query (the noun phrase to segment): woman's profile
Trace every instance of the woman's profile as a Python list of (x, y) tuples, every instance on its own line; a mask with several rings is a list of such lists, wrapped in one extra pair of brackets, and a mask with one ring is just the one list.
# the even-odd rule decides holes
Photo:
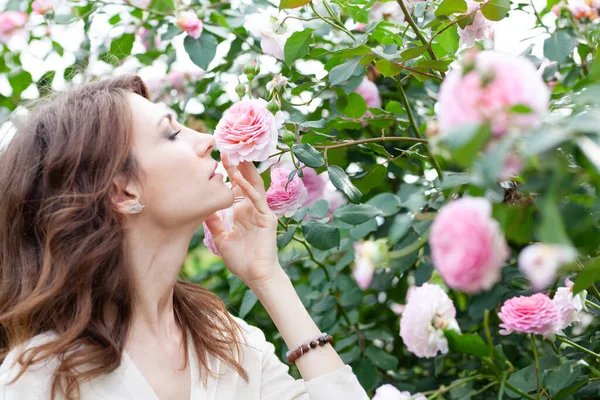
[[(368, 398), (350, 367), (343, 362), (331, 344), (331, 337), (320, 331), (307, 312), (278, 260), (276, 241), (277, 218), (267, 206), (263, 181), (252, 163), (229, 164), (226, 154), (221, 156), (232, 185), (231, 189), (215, 171), (214, 137), (185, 127), (160, 104), (151, 102), (144, 82), (137, 75), (124, 75), (84, 83), (72, 89), (39, 99), (23, 118), (14, 117), (15, 134), (0, 152), (0, 362), (0, 400), (83, 399), (155, 400), (246, 399), (362, 400)], [(290, 350), (287, 362), (295, 363), (303, 379), (295, 380), (260, 330), (229, 314), (220, 298), (201, 286), (177, 279), (192, 236), (204, 221), (209, 227), (227, 268), (246, 283), (262, 302)], [(233, 229), (225, 230), (215, 212), (233, 206)]]

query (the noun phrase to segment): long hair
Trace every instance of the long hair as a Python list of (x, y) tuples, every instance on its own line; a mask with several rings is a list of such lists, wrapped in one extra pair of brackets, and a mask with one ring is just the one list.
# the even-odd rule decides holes
[[(111, 372), (120, 365), (124, 346), (133, 319), (132, 281), (125, 268), (123, 254), (124, 216), (117, 211), (111, 199), (114, 178), (138, 179), (142, 173), (132, 153), (132, 111), (127, 100), (127, 93), (131, 92), (149, 99), (148, 89), (139, 76), (127, 74), (106, 79), (89, 81), (67, 91), (56, 93), (26, 104), (30, 110), (25, 119), (14, 121), (17, 133), (0, 152), (0, 333), (0, 361), (12, 349), (39, 334), (51, 330), (58, 332), (56, 340), (32, 348), (18, 357), (21, 368), (13, 383), (31, 365), (57, 356), (60, 362), (52, 377), (51, 400), (59, 392), (69, 400), (79, 397), (80, 383)], [(204, 383), (209, 373), (208, 355), (222, 359), (247, 381), (247, 372), (241, 367), (240, 333), (237, 325), (218, 296), (203, 287), (179, 279), (174, 288), (174, 316), (183, 330), (186, 347), (188, 334), (193, 339)], [(85, 364), (84, 372), (76, 370)]]

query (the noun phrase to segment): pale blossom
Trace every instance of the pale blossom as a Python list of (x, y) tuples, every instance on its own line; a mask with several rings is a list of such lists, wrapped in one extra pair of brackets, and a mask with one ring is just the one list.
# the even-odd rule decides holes
[[(233, 225), (233, 211), (231, 207), (226, 209), (220, 210), (216, 212), (217, 215), (223, 223), (223, 228), (227, 231), (231, 230)], [(215, 255), (221, 256), (215, 244), (213, 236), (211, 232), (206, 223), (203, 222), (204, 232), (204, 237), (203, 242), (206, 247)]]
[[(395, 1), (388, 1), (384, 2), (378, 1), (372, 6), (369, 18), (369, 22), (372, 22), (384, 20), (401, 26), (405, 21), (405, 16), (399, 4)], [(424, 0), (414, 0), (408, 1), (404, 0), (404, 4), (410, 13), (414, 12), (414, 7), (413, 3), (418, 3)]]
[(353, 271), (353, 275), (359, 287), (364, 290), (368, 288), (372, 280), (375, 269), (382, 266), (387, 262), (388, 256), (388, 251), (386, 241), (385, 239), (358, 241), (353, 243), (355, 254), (355, 265)]
[(0, 42), (5, 43), (14, 35), (18, 32), (21, 32), (26, 23), (28, 18), (28, 14), (24, 12), (20, 11), (6, 11), (0, 13)]
[(567, 0), (566, 7), (575, 19), (580, 19), (585, 18), (594, 19), (598, 18), (598, 6), (594, 7), (593, 1), (589, 0)]
[(560, 318), (558, 328), (562, 330), (570, 326), (575, 322), (581, 322), (584, 313), (582, 312), (585, 308), (585, 300), (587, 295), (587, 291), (580, 291), (577, 295), (573, 295), (573, 289), (574, 283), (568, 279), (565, 279), (565, 287), (558, 288), (552, 300), (559, 312)]
[(285, 87), (288, 83), (288, 79), (280, 74), (276, 74), (270, 82), (268, 82), (266, 86), (267, 90), (271, 92), (275, 90), (279, 90)]
[(519, 255), (518, 261), (519, 269), (523, 275), (527, 277), (531, 283), (534, 290), (539, 291), (544, 289), (551, 285), (556, 278), (556, 274), (560, 266), (573, 261), (576, 257), (576, 252), (572, 247), (564, 245), (552, 245), (541, 243), (534, 243), (524, 248)]
[[(530, 61), (510, 55), (492, 51), (469, 52), (463, 64), (470, 69), (465, 74), (463, 66), (450, 71), (442, 83), (438, 97), (437, 111), (441, 133), (447, 133), (463, 125), (487, 123), (491, 123), (492, 131), (497, 137), (512, 128), (519, 130), (530, 128), (537, 125), (548, 111), (550, 94), (549, 89)], [(530, 112), (518, 112), (511, 110), (516, 106), (525, 106)]]
[(186, 11), (182, 12), (177, 20), (179, 27), (192, 37), (196, 39), (200, 37), (203, 30), (203, 23), (198, 17), (196, 13), (192, 11)]
[(293, 18), (284, 19), (288, 16), (288, 14), (275, 8), (268, 8), (264, 9), (260, 9), (258, 13), (248, 15), (243, 26), (254, 36), (261, 38), (261, 47), (264, 53), (282, 60), (284, 59), (284, 47), (287, 40), (293, 33), (304, 30), (302, 23), (298, 20)]
[(376, 389), (375, 395), (371, 400), (426, 400), (426, 397), (422, 393), (411, 394), (407, 391), (399, 391), (397, 388), (390, 384), (386, 384), (381, 386)]
[(200, 71), (183, 70), (183, 69), (174, 68), (164, 77), (164, 81), (170, 84), (175, 90), (181, 91), (185, 89), (185, 84), (189, 81), (199, 78), (201, 74)]
[(475, 294), (489, 289), (500, 279), (501, 269), (508, 257), (510, 252), (498, 222), (493, 219), (491, 214), (492, 208), (491, 204), (487, 199), (465, 196), (444, 206), (434, 220), (429, 241), (433, 263), (447, 285), (453, 289), (470, 294)]
[(149, 8), (152, 2), (152, 0), (126, 0), (127, 2), (128, 3), (132, 5), (140, 8), (147, 9)]
[[(477, 11), (474, 15), (472, 23), (463, 29), (459, 27), (458, 30), (458, 34), (460, 38), (460, 46), (464, 45), (470, 47), (478, 40), (491, 38), (493, 31), (493, 23), (485, 18), (481, 11)], [(468, 8), (467, 10), (467, 14), (481, 8), (484, 3), (473, 0), (466, 0)]]
[(46, 13), (47, 12), (55, 10), (56, 6), (56, 0), (35, 0), (32, 4), (31, 6), (33, 11), (37, 13), (42, 15)]
[(232, 164), (236, 165), (242, 161), (264, 161), (275, 152), (278, 140), (278, 132), (284, 121), (284, 113), (278, 112), (274, 116), (267, 108), (267, 102), (263, 99), (245, 99), (235, 104), (226, 111), (217, 125), (214, 135), (219, 151), (227, 153)]
[(448, 353), (448, 343), (443, 331), (448, 328), (460, 332), (460, 329), (456, 320), (456, 310), (452, 301), (439, 285), (424, 283), (421, 287), (410, 287), (407, 296), (406, 305), (400, 321), (400, 334), (408, 350), (418, 357), (425, 358), (435, 357), (439, 353), (444, 354)]
[(531, 296), (524, 296), (514, 297), (504, 302), (498, 315), (502, 322), (499, 333), (503, 335), (508, 335), (513, 332), (524, 333), (541, 334), (545, 337), (556, 332), (559, 327), (561, 317), (558, 308), (549, 297), (542, 293), (538, 293)]
[(307, 191), (302, 181), (296, 173), (288, 184), (289, 175), (294, 170), (283, 168), (271, 168), (271, 183), (269, 188), (266, 192), (266, 198), (268, 206), (278, 218), (284, 217), (291, 217), (305, 202), (307, 195)]

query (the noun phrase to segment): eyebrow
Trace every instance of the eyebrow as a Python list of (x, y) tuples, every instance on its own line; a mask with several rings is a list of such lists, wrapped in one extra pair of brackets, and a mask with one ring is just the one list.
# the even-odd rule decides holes
[(164, 118), (168, 118), (170, 122), (171, 120), (172, 122), (173, 117), (172, 113), (166, 113), (158, 120), (157, 127), (159, 126)]

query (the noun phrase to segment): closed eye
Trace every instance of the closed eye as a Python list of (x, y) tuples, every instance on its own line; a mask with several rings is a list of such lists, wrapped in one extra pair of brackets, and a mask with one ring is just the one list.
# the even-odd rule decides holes
[(179, 131), (174, 131), (169, 134), (168, 136), (168, 140), (175, 141), (177, 139), (177, 135), (181, 132), (181, 129), (177, 130)]

